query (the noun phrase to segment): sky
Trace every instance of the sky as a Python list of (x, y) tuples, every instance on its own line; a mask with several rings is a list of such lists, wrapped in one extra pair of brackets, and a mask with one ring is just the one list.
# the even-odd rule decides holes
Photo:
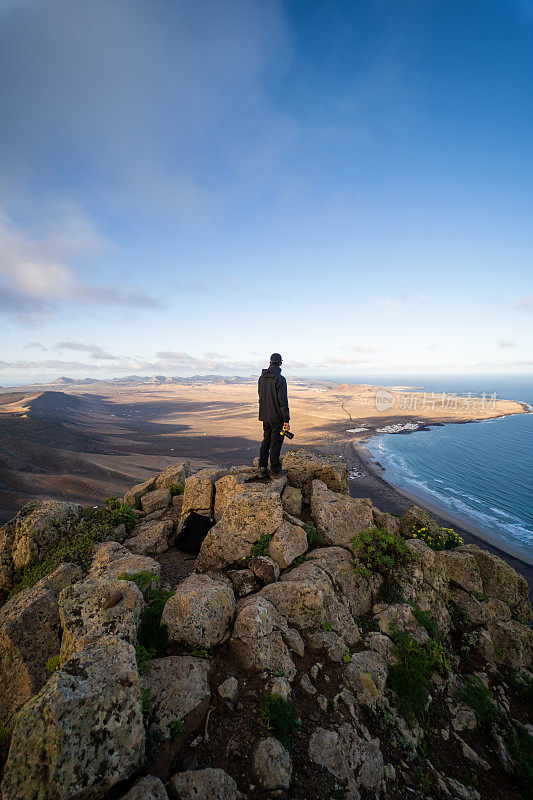
[(282, 353), (286, 374), (315, 376), (436, 372), (533, 374), (533, 0), (109, 0), (0, 0), (0, 384), (7, 386), (50, 380), (59, 376), (104, 378), (125, 375), (256, 374), (274, 350)]

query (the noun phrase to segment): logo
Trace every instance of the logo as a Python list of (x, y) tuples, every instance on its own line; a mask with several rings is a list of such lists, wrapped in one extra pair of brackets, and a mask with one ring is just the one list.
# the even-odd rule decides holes
[(395, 404), (395, 399), (394, 395), (390, 392), (384, 389), (379, 389), (376, 393), (375, 400), (376, 409), (379, 411), (386, 411), (392, 408)]

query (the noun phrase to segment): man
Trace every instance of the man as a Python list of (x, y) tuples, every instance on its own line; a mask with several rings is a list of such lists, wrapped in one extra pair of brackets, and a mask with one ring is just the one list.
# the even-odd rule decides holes
[(264, 435), (260, 450), (258, 475), (262, 477), (268, 477), (268, 459), (270, 454), (270, 475), (274, 478), (279, 476), (281, 470), (280, 459), (280, 452), (283, 441), (282, 430), (290, 430), (290, 419), (287, 395), (287, 385), (286, 380), (281, 374), (282, 356), (278, 353), (273, 353), (270, 358), (270, 367), (263, 370), (258, 382), (259, 402), (259, 420), (263, 422), (263, 429)]

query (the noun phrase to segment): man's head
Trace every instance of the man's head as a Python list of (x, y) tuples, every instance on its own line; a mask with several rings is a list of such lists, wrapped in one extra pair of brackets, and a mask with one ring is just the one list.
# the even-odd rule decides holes
[(282, 356), (278, 353), (273, 353), (270, 357), (270, 363), (275, 366), (281, 366), (282, 362)]

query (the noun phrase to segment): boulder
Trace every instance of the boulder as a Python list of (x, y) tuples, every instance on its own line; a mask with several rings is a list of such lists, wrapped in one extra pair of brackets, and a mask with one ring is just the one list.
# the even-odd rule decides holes
[(381, 575), (374, 573), (369, 579), (355, 570), (355, 561), (351, 553), (342, 547), (328, 547), (316, 549), (310, 552), (306, 559), (306, 564), (316, 564), (321, 570), (327, 574), (335, 590), (346, 602), (352, 615), (359, 616), (369, 613), (377, 598), (383, 579)]
[(17, 716), (1, 786), (3, 800), (40, 800), (44, 798), (95, 800), (104, 797), (111, 787), (133, 775), (141, 766), (144, 758), (144, 731), (139, 684), (134, 647), (115, 637), (106, 637), (95, 646), (76, 655), (62, 669), (55, 672), (38, 694), (29, 700)]
[(49, 677), (46, 667), (48, 659), (59, 654), (61, 642), (61, 629), (59, 615), (58, 597), (61, 590), (83, 576), (82, 570), (74, 564), (63, 564), (53, 573), (42, 578), (36, 585), (17, 594), (0, 609), (0, 727), (6, 727), (15, 713), (44, 685)]
[(357, 499), (330, 491), (323, 482), (314, 479), (312, 483), (311, 508), (311, 515), (317, 529), (326, 544), (346, 547), (350, 546), (355, 533), (373, 527), (373, 507), (371, 501), (367, 499)]
[(221, 698), (230, 702), (234, 702), (238, 695), (238, 682), (235, 677), (231, 676), (221, 683), (218, 687), (218, 693)]
[(119, 800), (168, 800), (168, 796), (165, 789), (164, 785), (160, 779), (153, 775), (149, 775), (136, 781), (132, 788), (126, 794), (121, 796)]
[(415, 505), (411, 505), (404, 513), (401, 517), (399, 523), (399, 529), (400, 535), (407, 539), (412, 538), (414, 534), (421, 528), (427, 528), (430, 533), (437, 533), (439, 526), (437, 522), (423, 509)]
[(276, 563), (281, 570), (288, 568), (296, 558), (305, 553), (308, 547), (306, 532), (301, 527), (293, 525), (286, 521), (283, 521), (270, 542), (268, 549), (269, 555)]
[(74, 526), (80, 517), (81, 506), (68, 502), (47, 500), (29, 502), (18, 512), (15, 518), (0, 529), (0, 588), (8, 589), (12, 587), (13, 571), (34, 561), (41, 560), (46, 556), (53, 545)]
[(275, 737), (269, 737), (260, 740), (256, 746), (253, 754), (252, 769), (255, 780), (264, 791), (289, 790), (292, 773), (292, 761), (289, 753), (281, 743)]
[(469, 554), (475, 559), (481, 578), (484, 593), (505, 602), (517, 615), (528, 621), (533, 620), (533, 614), (529, 596), (527, 581), (500, 558), (474, 545), (463, 545), (460, 550)]
[(229, 501), (234, 495), (247, 491), (247, 484), (245, 484), (246, 477), (236, 474), (228, 474), (218, 479), (215, 483), (214, 514), (214, 518), (217, 522), (221, 519)]
[(347, 800), (359, 800), (361, 791), (377, 796), (384, 773), (384, 763), (378, 740), (361, 736), (353, 726), (345, 722), (334, 731), (321, 728), (316, 729), (309, 739), (309, 758), (314, 762), (324, 767), (344, 786)]
[(355, 692), (358, 700), (367, 705), (372, 705), (383, 695), (388, 674), (388, 664), (384, 657), (371, 649), (353, 654), (344, 671), (344, 678), (348, 687)]
[(202, 515), (211, 517), (213, 513), (214, 487), (216, 481), (221, 477), (226, 474), (226, 470), (215, 468), (207, 468), (199, 471), (185, 480), (185, 486), (183, 495), (182, 520), (192, 511)]
[(410, 605), (406, 604), (395, 604), (383, 607), (374, 615), (377, 622), (382, 633), (389, 634), (397, 629), (407, 633), (413, 638), (420, 643), (426, 642), (429, 638), (427, 632), (417, 621), (414, 616)]
[(156, 476), (149, 478), (143, 482), (134, 486), (124, 494), (124, 502), (135, 508), (140, 508), (140, 502), (143, 495), (154, 490), (156, 486)]
[(235, 601), (230, 582), (214, 580), (210, 576), (193, 573), (180, 584), (174, 594), (166, 603), (163, 611), (162, 622), (168, 629), (169, 641), (174, 642), (183, 642), (194, 647), (210, 648), (216, 645), (224, 638), (233, 619), (235, 610)]
[(258, 595), (270, 602), (287, 621), (289, 625), (293, 626), (302, 631), (318, 628), (326, 618), (324, 607), (324, 593), (316, 588), (315, 584), (310, 581), (280, 581), (264, 587)]
[(145, 494), (141, 498), (141, 505), (144, 512), (148, 514), (152, 513), (152, 512), (167, 508), (171, 502), (171, 494), (169, 488), (163, 488), (161, 489), (156, 489)]
[(230, 644), (232, 652), (239, 662), (243, 670), (253, 673), (266, 671), (271, 673), (280, 672), (292, 682), (297, 672), (285, 640), (288, 628), (287, 623), (272, 604), (258, 594), (242, 601), (238, 607)]
[(371, 632), (366, 636), (365, 643), (366, 646), (380, 654), (387, 664), (395, 664), (398, 660), (394, 653), (395, 646), (393, 640), (384, 634), (376, 632)]
[(393, 570), (393, 578), (400, 589), (405, 602), (414, 603), (437, 624), (441, 634), (446, 635), (450, 628), (451, 620), (447, 605), (449, 598), (448, 574), (446, 568), (446, 555), (441, 552), (435, 552), (426, 543), (416, 538), (408, 540), (406, 544), (411, 556), (410, 561), (400, 569)]
[(137, 640), (137, 630), (144, 604), (143, 596), (134, 582), (112, 578), (96, 580), (92, 578), (88, 578), (64, 589), (59, 596), (59, 613), (63, 630), (60, 655), (62, 664), (69, 660), (73, 655), (104, 636), (113, 636), (135, 645)]
[(179, 800), (244, 800), (244, 796), (239, 791), (233, 778), (222, 769), (206, 768), (199, 770), (188, 770), (174, 775), (170, 780), (171, 788)]
[(528, 626), (515, 621), (514, 620), (492, 622), (487, 624), (487, 629), (493, 644), (494, 657), (498, 665), (503, 665), (512, 669), (523, 667), (531, 670), (533, 666), (533, 630)]
[(201, 547), (195, 567), (202, 573), (210, 569), (225, 569), (229, 567), (243, 567), (243, 559), (251, 555), (252, 548), (262, 535), (273, 535), (283, 522), (283, 514), (280, 497), (275, 493), (261, 493), (247, 491), (231, 498), (226, 507), (223, 516), (209, 531)]
[(346, 653), (347, 647), (346, 643), (342, 637), (333, 631), (318, 630), (318, 631), (309, 632), (307, 636), (307, 646), (311, 652), (320, 653), (324, 654), (329, 660), (335, 663), (341, 663)]
[(105, 579), (118, 578), (123, 575), (134, 575), (142, 572), (153, 574), (154, 578), (148, 588), (157, 588), (159, 581), (161, 568), (159, 563), (151, 558), (133, 553), (122, 544), (112, 541), (102, 543), (96, 547), (89, 572), (89, 577), (95, 579)]
[(285, 455), (282, 464), (287, 473), (290, 485), (302, 490), (304, 494), (309, 494), (311, 486), (313, 480), (318, 479), (334, 492), (348, 493), (348, 465), (347, 460), (339, 456), (320, 454), (306, 450), (301, 449), (288, 451)]
[(153, 775), (149, 775), (136, 781), (132, 788), (125, 794), (121, 796), (120, 800), (168, 800), (168, 796), (165, 789), (164, 785), (160, 779)]
[(391, 514), (379, 511), (380, 510), (373, 508), (373, 522), (376, 527), (386, 531), (388, 534), (399, 535), (400, 525), (399, 518)]
[(156, 476), (155, 481), (154, 488), (159, 489), (169, 489), (173, 487), (183, 488), (185, 484), (185, 480), (190, 476), (190, 460), (184, 460), (168, 466), (160, 474)]
[(160, 554), (166, 552), (170, 546), (170, 541), (173, 530), (173, 522), (169, 519), (165, 519), (158, 521), (149, 521), (135, 527), (132, 532), (132, 536), (124, 542), (125, 547), (135, 554)]
[(170, 656), (151, 660), (147, 674), (142, 677), (143, 690), (150, 690), (149, 700), (152, 708), (151, 717), (152, 724), (159, 729), (164, 739), (172, 738), (171, 723), (176, 720), (183, 721), (183, 735), (188, 735), (196, 731), (201, 725), (209, 706), (210, 694), (208, 675), (210, 668), (210, 660), (188, 656)]
[(483, 593), (483, 586), (481, 576), (476, 559), (472, 553), (457, 549), (443, 551), (439, 554), (441, 562), (443, 565), (449, 582), (453, 583), (470, 593), (475, 592)]
[(282, 496), (282, 504), (284, 511), (297, 518), (301, 518), (302, 508), (302, 494), (301, 490), (288, 484), (284, 489)]
[(247, 559), (246, 563), (256, 578), (257, 578), (265, 584), (269, 584), (278, 580), (280, 576), (280, 569), (274, 560), (267, 556), (258, 555)]
[(228, 570), (227, 575), (232, 582), (235, 594), (239, 597), (243, 597), (259, 590), (260, 586), (258, 579), (250, 569), (242, 569), (240, 570)]

